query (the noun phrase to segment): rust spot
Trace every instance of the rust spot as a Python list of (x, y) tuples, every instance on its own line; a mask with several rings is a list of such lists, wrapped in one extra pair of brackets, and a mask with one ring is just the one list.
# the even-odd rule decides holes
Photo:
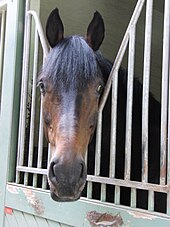
[(113, 216), (113, 215), (106, 213), (99, 213), (95, 211), (92, 211), (87, 213), (87, 218), (89, 222), (92, 227), (98, 227), (96, 226), (105, 227), (105, 226), (112, 227), (118, 227), (123, 225), (123, 221), (120, 215), (118, 214)]
[(36, 214), (41, 215), (44, 213), (44, 207), (42, 202), (41, 199), (37, 198), (34, 192), (30, 189), (24, 189), (23, 191), (27, 199), (28, 203), (34, 210)]

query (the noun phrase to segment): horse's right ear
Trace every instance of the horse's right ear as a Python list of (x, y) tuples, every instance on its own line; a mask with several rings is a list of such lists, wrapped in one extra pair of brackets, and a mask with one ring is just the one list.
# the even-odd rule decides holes
[(49, 43), (52, 48), (60, 41), (64, 38), (64, 28), (61, 18), (60, 19), (58, 8), (55, 8), (50, 14), (47, 20), (46, 29), (46, 36)]

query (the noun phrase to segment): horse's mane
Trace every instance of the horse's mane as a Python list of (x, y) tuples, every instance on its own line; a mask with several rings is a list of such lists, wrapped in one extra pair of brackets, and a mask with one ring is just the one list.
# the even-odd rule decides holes
[[(134, 78), (133, 91), (133, 98), (134, 106), (137, 107), (138, 107), (138, 112), (139, 110), (142, 114), (142, 98), (143, 86), (137, 77)], [(104, 81), (107, 82), (107, 80), (111, 71), (113, 64), (107, 59), (98, 51), (97, 53), (96, 51), (96, 58), (102, 72)], [(124, 100), (125, 101), (127, 93), (127, 70), (122, 67), (120, 67), (118, 77), (118, 85), (119, 93), (120, 97), (119, 98)], [(160, 104), (155, 98), (151, 92), (149, 94), (149, 110), (150, 112), (154, 111), (154, 114), (150, 113), (153, 116), (151, 117), (150, 118), (150, 122), (158, 123), (159, 125), (160, 115)]]
[(98, 76), (102, 77), (96, 62), (96, 58), (93, 51), (86, 42), (84, 38), (79, 36), (71, 36), (64, 39), (57, 44), (57, 46), (52, 49), (48, 55), (40, 75), (39, 79), (48, 80), (55, 86), (58, 86), (59, 83), (61, 88), (63, 86), (66, 90), (68, 86), (78, 87), (83, 88), (87, 83), (87, 82), (91, 81)]

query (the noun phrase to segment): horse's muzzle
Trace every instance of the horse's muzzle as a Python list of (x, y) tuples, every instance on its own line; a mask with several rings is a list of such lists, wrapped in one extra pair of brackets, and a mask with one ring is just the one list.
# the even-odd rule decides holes
[(86, 167), (84, 161), (84, 160), (76, 158), (77, 159), (64, 161), (63, 159), (56, 159), (54, 158), (51, 162), (49, 169), (48, 176), (49, 183), (50, 187), (51, 196), (53, 200), (61, 202), (74, 201), (79, 199), (81, 195), (81, 193), (85, 185), (87, 174)]

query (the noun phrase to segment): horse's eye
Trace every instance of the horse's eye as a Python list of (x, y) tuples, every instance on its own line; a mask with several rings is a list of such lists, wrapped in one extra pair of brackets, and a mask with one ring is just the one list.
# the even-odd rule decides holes
[(103, 90), (104, 87), (102, 87), (104, 86), (100, 84), (97, 88), (97, 90), (96, 90), (98, 94), (101, 94)]
[(43, 95), (45, 92), (45, 86), (43, 82), (44, 81), (39, 81), (37, 86), (40, 88), (40, 91)]

